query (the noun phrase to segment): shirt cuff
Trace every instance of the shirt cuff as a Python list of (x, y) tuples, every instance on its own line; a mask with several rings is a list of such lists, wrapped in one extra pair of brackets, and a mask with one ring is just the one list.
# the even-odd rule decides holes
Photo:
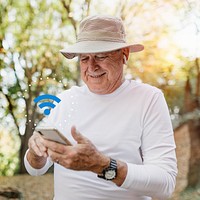
[(25, 154), (24, 159), (24, 164), (26, 169), (29, 174), (33, 176), (37, 176), (45, 174), (50, 167), (51, 167), (53, 163), (50, 159), (48, 156), (45, 166), (39, 169), (36, 169), (31, 166), (27, 159), (27, 154), (29, 150), (30, 149), (28, 149)]
[(126, 163), (127, 165), (127, 173), (126, 177), (124, 181), (120, 187), (126, 189), (128, 189), (132, 183), (133, 179), (131, 178), (135, 175), (133, 175), (133, 170), (129, 169), (131, 168), (131, 164), (130, 163)]

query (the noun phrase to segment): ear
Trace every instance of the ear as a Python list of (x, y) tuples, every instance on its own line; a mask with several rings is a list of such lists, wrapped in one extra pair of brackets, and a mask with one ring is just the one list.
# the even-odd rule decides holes
[(123, 55), (123, 61), (126, 66), (127, 63), (127, 59), (125, 55)]
[(122, 50), (124, 62), (125, 65), (127, 62), (129, 57), (129, 53), (130, 51), (128, 47), (127, 48), (123, 48)]

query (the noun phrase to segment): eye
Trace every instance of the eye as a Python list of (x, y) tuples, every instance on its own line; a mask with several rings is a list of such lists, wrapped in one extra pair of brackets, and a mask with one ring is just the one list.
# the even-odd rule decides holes
[(87, 56), (83, 56), (85, 57), (80, 57), (80, 61), (83, 62), (83, 63), (88, 61), (89, 57)]
[(95, 58), (97, 61), (101, 61), (105, 60), (108, 56), (106, 55), (96, 55)]

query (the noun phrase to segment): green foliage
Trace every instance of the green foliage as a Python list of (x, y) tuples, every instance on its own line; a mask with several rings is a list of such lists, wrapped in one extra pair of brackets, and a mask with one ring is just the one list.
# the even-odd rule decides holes
[(198, 184), (196, 188), (188, 188), (181, 192), (180, 195), (180, 199), (183, 200), (192, 200), (190, 199), (195, 200), (199, 200), (200, 196), (200, 184)]
[[(0, 55), (2, 58), (2, 74), (6, 75), (1, 76), (0, 89), (4, 95), (9, 104), (6, 113), (12, 112), (12, 116), (16, 118), (15, 122), (18, 127), (25, 115), (29, 115), (28, 110), (34, 109), (30, 107), (33, 106), (30, 102), (42, 92), (44, 93), (48, 93), (50, 87), (54, 94), (69, 86), (67, 82), (77, 79), (78, 75), (72, 75), (70, 67), (64, 66), (64, 61), (58, 51), (63, 48), (63, 44), (59, 41), (67, 41), (68, 35), (62, 29), (62, 19), (61, 10), (58, 11), (50, 8), (55, 6), (53, 2), (50, 3), (46, 1), (31, 1), (24, 0), (20, 1), (12, 1), (4, 2), (4, 25), (2, 25), (5, 29), (1, 29), (4, 52)], [(20, 110), (17, 103), (20, 101), (28, 108), (24, 109), (23, 115), (21, 117), (17, 117), (21, 113), (22, 107)], [(60, 90), (56, 89), (59, 85)], [(61, 85), (63, 81), (65, 84)]]
[[(178, 43), (175, 39), (176, 34), (181, 31), (184, 35), (185, 24), (189, 22), (195, 26), (197, 30), (196, 35), (188, 35), (189, 39), (197, 37), (199, 28), (200, 28), (197, 22), (190, 21), (189, 13), (195, 18), (199, 17), (192, 11), (196, 11), (199, 5), (197, 2), (191, 3), (187, 2), (183, 3), (182, 1), (163, 0), (158, 2), (152, 1), (145, 2), (143, 1), (139, 1), (134, 4), (127, 1), (127, 6), (124, 7), (122, 15), (126, 22), (129, 39), (131, 41), (136, 41), (140, 42), (142, 40), (145, 47), (143, 52), (134, 54), (129, 60), (127, 72), (132, 75), (133, 78), (140, 81), (151, 84), (163, 90), (169, 106), (172, 111), (178, 106), (181, 111), (184, 107), (185, 82), (189, 75), (192, 85), (192, 89), (196, 88), (195, 83), (197, 80), (197, 71), (194, 63), (196, 54), (190, 55), (189, 52), (188, 47), (184, 49)], [(127, 12), (131, 9), (134, 12)], [(186, 40), (181, 42), (185, 44)], [(179, 37), (183, 37), (183, 35), (179, 35)]]
[[(35, 125), (40, 121), (43, 116), (36, 108), (33, 99), (43, 93), (47, 93), (55, 95), (67, 88), (79, 82), (79, 73), (76, 65), (74, 61), (65, 61), (64, 57), (58, 51), (72, 41), (75, 41), (76, 33), (76, 20), (70, 16), (75, 8), (72, 1), (70, 5), (64, 1), (47, 1), (43, 0), (37, 1), (32, 1), (23, 0), (19, 1), (3, 1), (1, 9), (1, 16), (0, 20), (4, 19), (1, 24), (0, 35), (1, 48), (0, 53), (0, 93), (1, 97), (0, 106), (0, 111), (4, 111), (0, 114), (0, 118), (5, 125), (13, 117), (9, 126), (15, 129), (14, 133), (18, 135), (21, 140), (22, 148), (20, 152), (20, 157), (22, 158), (27, 147), (27, 140), (31, 135)], [(7, 158), (6, 163), (9, 163), (10, 158)], [(82, 0), (82, 4), (87, 3)], [(86, 9), (84, 7), (82, 11)]]
[(18, 156), (19, 144), (19, 139), (15, 138), (17, 137), (13, 135), (8, 133), (5, 129), (0, 129), (0, 176), (12, 176), (18, 169), (19, 160)]

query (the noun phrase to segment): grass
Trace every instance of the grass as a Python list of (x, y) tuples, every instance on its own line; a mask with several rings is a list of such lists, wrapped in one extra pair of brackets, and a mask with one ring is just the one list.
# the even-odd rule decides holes
[(180, 200), (200, 200), (200, 184), (195, 188), (188, 188), (179, 194), (180, 198)]

